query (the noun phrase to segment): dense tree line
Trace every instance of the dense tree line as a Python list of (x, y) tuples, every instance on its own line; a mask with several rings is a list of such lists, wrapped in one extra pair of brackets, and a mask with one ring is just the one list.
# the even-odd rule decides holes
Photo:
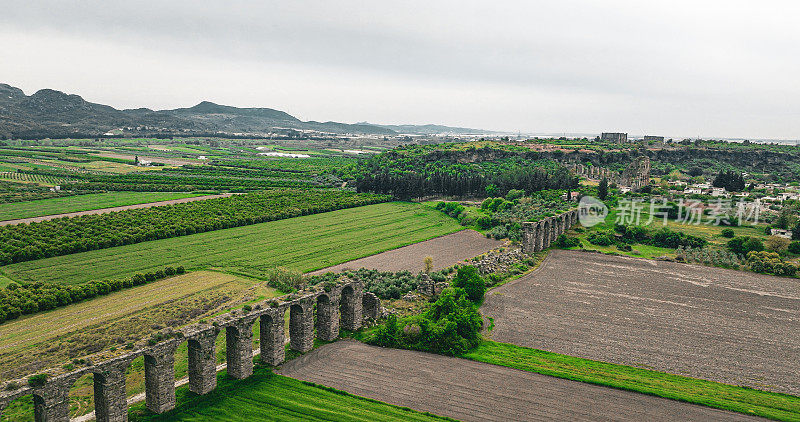
[(126, 288), (137, 286), (168, 277), (185, 273), (184, 267), (180, 266), (175, 268), (169, 267), (150, 273), (136, 274), (129, 279), (91, 282), (78, 285), (65, 285), (39, 282), (22, 285), (12, 283), (5, 288), (0, 288), (0, 323), (17, 318), (21, 316), (49, 310), (114, 292)]
[(576, 188), (579, 181), (564, 168), (554, 172), (538, 167), (517, 167), (498, 173), (487, 174), (473, 173), (435, 173), (427, 174), (418, 172), (365, 174), (360, 176), (356, 181), (356, 187), (359, 192), (372, 192), (392, 195), (401, 199), (421, 198), (427, 196), (485, 196), (489, 187), (496, 187), (496, 192), (502, 195), (513, 189), (517, 189), (532, 192), (549, 189), (569, 189)]
[(538, 152), (522, 148), (486, 146), (478, 148), (471, 146), (464, 148), (462, 144), (444, 144), (429, 146), (407, 146), (383, 153), (341, 169), (337, 174), (347, 180), (354, 180), (358, 191), (390, 194), (403, 200), (428, 196), (486, 196), (505, 195), (509, 190), (516, 189), (531, 192), (547, 189), (564, 189), (577, 187), (578, 179), (565, 168), (553, 160), (541, 158)]
[(0, 227), (0, 265), (142, 242), (247, 225), (387, 201), (386, 196), (331, 190), (310, 190), (276, 189), (268, 191), (144, 209), (133, 209), (111, 213), (64, 218), (34, 223), (4, 226)]
[(732, 192), (736, 192), (741, 191), (745, 189), (745, 182), (742, 174), (734, 171), (720, 171), (716, 177), (713, 182), (713, 186), (720, 188), (724, 188), (728, 191)]

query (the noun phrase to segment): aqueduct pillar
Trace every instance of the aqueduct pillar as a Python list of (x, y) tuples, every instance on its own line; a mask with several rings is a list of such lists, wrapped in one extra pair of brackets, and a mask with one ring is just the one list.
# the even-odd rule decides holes
[(339, 308), (340, 302), (339, 297), (330, 296), (326, 294), (322, 294), (317, 297), (317, 313), (316, 324), (317, 338), (324, 341), (332, 341), (339, 337)]
[(290, 334), (290, 349), (304, 353), (310, 351), (313, 347), (314, 322), (313, 313), (313, 298), (306, 299), (292, 304), (289, 311), (290, 313), (289, 330)]
[(227, 371), (228, 375), (236, 379), (243, 379), (249, 377), (253, 372), (253, 341), (252, 334), (254, 318), (245, 318), (234, 322), (226, 327), (226, 353)]
[(70, 420), (69, 413), (69, 392), (72, 383), (66, 380), (62, 382), (48, 383), (43, 389), (33, 392), (34, 410), (34, 420), (38, 422), (67, 422)]
[(345, 286), (342, 290), (340, 310), (341, 308), (341, 320), (342, 328), (352, 331), (358, 330), (361, 326), (363, 308), (362, 310), (363, 291), (362, 287), (354, 283)]
[(174, 355), (178, 345), (177, 341), (170, 343), (162, 343), (156, 348), (147, 352), (144, 356), (145, 382), (146, 392), (146, 407), (153, 412), (160, 414), (175, 408), (176, 403), (175, 386), (175, 360)]
[(380, 316), (380, 309), (381, 307), (379, 298), (373, 293), (369, 292), (363, 292), (362, 306), (363, 318), (378, 319)]
[(215, 343), (219, 332), (217, 328), (213, 328), (200, 332), (188, 340), (188, 365), (189, 387), (190, 391), (201, 395), (206, 394), (214, 390), (217, 384), (216, 371), (216, 358)]
[(95, 417), (97, 422), (110, 422), (127, 421), (128, 417), (128, 408), (127, 404), (125, 372), (132, 359), (127, 359), (105, 365), (95, 371), (93, 375), (94, 379), (94, 387)]
[(284, 344), (285, 338), (284, 329), (285, 325), (283, 317), (286, 308), (281, 308), (281, 311), (264, 314), (260, 317), (260, 358), (261, 362), (274, 366), (281, 364), (285, 358), (285, 349)]

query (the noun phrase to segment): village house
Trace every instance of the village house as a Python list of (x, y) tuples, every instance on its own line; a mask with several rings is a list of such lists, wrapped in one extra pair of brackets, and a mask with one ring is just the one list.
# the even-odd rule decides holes
[(792, 238), (793, 234), (792, 230), (779, 229), (773, 228), (770, 232), (771, 235), (774, 236), (790, 239)]

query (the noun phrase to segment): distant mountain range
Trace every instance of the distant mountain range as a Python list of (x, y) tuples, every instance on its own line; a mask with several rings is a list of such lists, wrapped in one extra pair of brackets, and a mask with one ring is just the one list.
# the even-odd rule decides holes
[(204, 101), (192, 107), (157, 111), (145, 108), (120, 110), (110, 106), (88, 102), (81, 97), (50, 89), (42, 89), (27, 97), (21, 89), (5, 84), (0, 84), (0, 137), (9, 138), (13, 137), (29, 139), (75, 137), (97, 137), (110, 132), (133, 136), (163, 135), (184, 136), (214, 135), (219, 136), (265, 136), (271, 133), (291, 135), (292, 131), (307, 130), (338, 134), (366, 134), (385, 135), (412, 134), (429, 135), (446, 133), (451, 134), (490, 133), (480, 130), (433, 125), (382, 125), (366, 123), (351, 124), (335, 122), (302, 121), (283, 111), (267, 108), (240, 108)]

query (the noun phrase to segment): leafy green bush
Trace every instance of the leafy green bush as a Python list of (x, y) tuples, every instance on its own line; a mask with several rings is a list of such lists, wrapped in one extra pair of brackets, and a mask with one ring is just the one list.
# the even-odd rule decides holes
[(28, 385), (32, 387), (38, 387), (43, 386), (46, 382), (49, 376), (45, 373), (40, 373), (42, 374), (37, 374), (29, 377), (27, 381), (28, 381)]
[(477, 304), (482, 303), (486, 289), (486, 284), (484, 279), (480, 275), (476, 267), (472, 266), (464, 266), (459, 268), (456, 275), (452, 281), (452, 285), (457, 288), (462, 288), (466, 293), (468, 299)]
[(302, 273), (297, 271), (281, 267), (270, 268), (266, 273), (266, 277), (269, 286), (284, 292), (290, 292), (302, 288), (305, 282)]
[(435, 207), (437, 209), (447, 214), (452, 217), (456, 218), (464, 211), (465, 207), (457, 202), (438, 202)]
[(600, 246), (611, 246), (614, 242), (613, 235), (605, 232), (594, 232), (587, 235), (587, 240), (592, 244)]
[(414, 316), (400, 319), (393, 315), (371, 335), (367, 339), (368, 343), (384, 347), (390, 347), (417, 350), (453, 356), (459, 356), (478, 346), (481, 340), (482, 319), (475, 304), (468, 299), (465, 290), (458, 288), (447, 288), (441, 294), (436, 302), (426, 311), (421, 315)]
[(727, 248), (731, 251), (740, 255), (746, 255), (750, 252), (759, 252), (764, 250), (764, 246), (763, 242), (755, 238), (747, 236), (741, 236), (731, 239), (727, 244)]
[(577, 247), (581, 244), (579, 239), (565, 235), (566, 234), (562, 234), (556, 239), (555, 246), (562, 248), (566, 248)]
[(735, 236), (735, 232), (731, 229), (727, 228), (729, 229), (724, 229), (721, 231), (721, 235), (726, 238), (732, 238)]
[(505, 197), (507, 201), (513, 201), (523, 197), (525, 195), (525, 191), (524, 190), (516, 189), (513, 189), (509, 190)]
[(795, 254), (800, 254), (800, 241), (792, 241), (794, 242), (790, 243), (789, 247), (787, 248), (788, 252)]
[(491, 237), (498, 240), (507, 238), (509, 234), (508, 231), (505, 226), (499, 226), (501, 225), (493, 227), (489, 233), (490, 237)]
[(796, 265), (782, 261), (779, 254), (774, 252), (758, 251), (752, 251), (747, 254), (747, 263), (752, 271), (761, 273), (792, 277), (796, 275), (798, 268)]

